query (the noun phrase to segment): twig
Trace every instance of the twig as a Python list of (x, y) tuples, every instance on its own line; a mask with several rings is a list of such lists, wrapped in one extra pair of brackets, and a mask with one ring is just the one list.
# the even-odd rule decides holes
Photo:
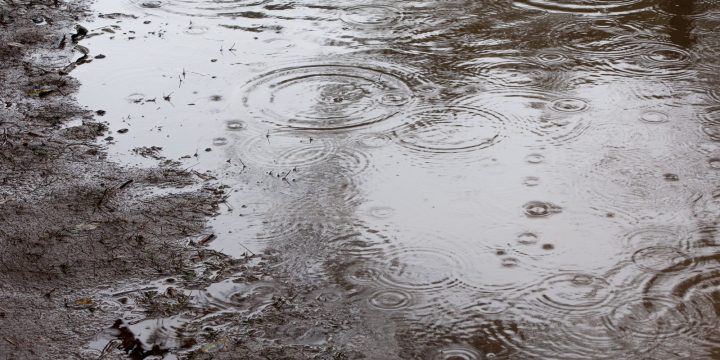
[(198, 242), (199, 245), (203, 245), (203, 246), (214, 240), (216, 237), (216, 235), (214, 234), (209, 234), (201, 240), (199, 241)]
[(97, 209), (100, 209), (109, 191), (109, 188), (105, 188), (101, 197), (97, 203), (96, 205)]
[(192, 168), (200, 164), (200, 162), (198, 162), (184, 169), (183, 170), (183, 171), (187, 171)]
[(117, 345), (121, 343), (121, 340), (117, 339), (112, 339), (106, 344), (97, 360), (102, 360), (109, 354), (112, 349), (112, 347)]
[(253, 255), (251, 256), (255, 256), (257, 255), (253, 252), (251, 250), (241, 243), (238, 244), (241, 246), (245, 249), (251, 254)]
[(186, 71), (189, 73), (190, 73), (202, 76), (209, 76), (211, 75), (196, 72), (190, 71)]
[(122, 189), (133, 183), (134, 181), (135, 180), (132, 179), (128, 180), (119, 186), (118, 189)]

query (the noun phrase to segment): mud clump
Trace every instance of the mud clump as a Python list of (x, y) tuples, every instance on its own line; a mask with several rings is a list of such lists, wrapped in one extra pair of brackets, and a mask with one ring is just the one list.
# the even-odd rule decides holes
[[(74, 63), (72, 39), (80, 40), (75, 22), (88, 13), (80, 2), (14, 1), (0, 4), (0, 43), (9, 45), (0, 48), (0, 99), (0, 249), (0, 352), (4, 358), (23, 359), (50, 359), (80, 357), (79, 349), (95, 334), (114, 322), (111, 312), (93, 303), (92, 296), (98, 286), (139, 279), (182, 273), (193, 266), (192, 251), (185, 240), (204, 229), (207, 219), (216, 213), (222, 193), (209, 183), (169, 195), (155, 191), (160, 188), (178, 189), (196, 185), (203, 180), (170, 164), (152, 169), (126, 168), (107, 161), (104, 147), (95, 141), (107, 133), (107, 126), (95, 120), (93, 112), (81, 108), (72, 96), (79, 84), (62, 70)], [(46, 19), (41, 25), (32, 19)], [(159, 306), (158, 311), (170, 311)]]

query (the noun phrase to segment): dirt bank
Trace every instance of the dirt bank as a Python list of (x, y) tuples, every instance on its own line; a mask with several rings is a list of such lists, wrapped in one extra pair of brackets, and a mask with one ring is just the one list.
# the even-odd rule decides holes
[(79, 84), (71, 77), (71, 69), (91, 60), (83, 57), (82, 39), (85, 29), (74, 27), (77, 21), (88, 14), (84, 4), (50, 1), (9, 1), (0, 4), (0, 75), (2, 106), (0, 121), (0, 289), (0, 359), (70, 358), (91, 337), (112, 323), (114, 315), (95, 302), (92, 295), (96, 287), (131, 279), (181, 273), (193, 265), (187, 239), (200, 235), (209, 216), (214, 214), (222, 192), (198, 177), (171, 164), (165, 164), (149, 170), (123, 167), (107, 161), (104, 147), (95, 141), (100, 137), (123, 135), (110, 132), (102, 122), (102, 113), (82, 109), (72, 96)]

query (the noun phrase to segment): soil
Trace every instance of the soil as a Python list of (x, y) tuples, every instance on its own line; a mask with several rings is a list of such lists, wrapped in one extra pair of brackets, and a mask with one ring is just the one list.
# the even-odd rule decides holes
[[(278, 245), (262, 254), (248, 254), (238, 260), (203, 247), (212, 237), (206, 223), (221, 207), (225, 192), (212, 175), (190, 172), (160, 158), (155, 168), (132, 168), (108, 161), (106, 150), (97, 139), (123, 136), (123, 129), (111, 134), (102, 120), (103, 109), (88, 110), (81, 107), (72, 96), (80, 84), (70, 76), (75, 66), (89, 66), (81, 42), (87, 31), (75, 24), (89, 15), (86, 4), (77, 2), (12, 0), (0, 3), (0, 75), (2, 106), (0, 124), (0, 359), (186, 358), (191, 359), (383, 359), (400, 357), (391, 320), (347, 300), (354, 287), (331, 278), (317, 283), (293, 277), (293, 259), (314, 258), (316, 262), (333, 255), (303, 243)], [(190, 291), (225, 281), (238, 284), (272, 284), (272, 295), (250, 311), (223, 311), (192, 301)], [(148, 318), (184, 317), (183, 334), (175, 347), (150, 346), (138, 340), (121, 317), (128, 307)], [(99, 293), (114, 293), (123, 306), (109, 306)], [(86, 345), (105, 336), (109, 339), (101, 350)], [(151, 281), (164, 285), (146, 291), (141, 287)], [(418, 354), (423, 347), (413, 347)]]
[(149, 169), (128, 168), (107, 161), (105, 149), (95, 141), (109, 134), (98, 113), (81, 108), (72, 96), (79, 84), (67, 74), (67, 66), (52, 68), (47, 59), (65, 59), (66, 65), (77, 64), (82, 54), (74, 46), (80, 32), (72, 26), (88, 12), (82, 4), (47, 1), (12, 1), (0, 4), (0, 75), (2, 107), (0, 119), (0, 271), (0, 359), (60, 359), (75, 354), (82, 344), (114, 321), (114, 314), (94, 309), (91, 295), (96, 287), (134, 278), (146, 278), (185, 271), (192, 263), (188, 240), (205, 230), (207, 218), (215, 213), (222, 195), (217, 186), (171, 164)]

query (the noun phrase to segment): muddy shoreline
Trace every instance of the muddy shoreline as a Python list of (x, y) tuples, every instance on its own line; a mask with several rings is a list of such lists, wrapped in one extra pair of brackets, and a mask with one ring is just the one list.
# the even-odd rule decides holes
[[(79, 84), (68, 73), (82, 58), (83, 29), (74, 27), (80, 19), (91, 16), (84, 3), (14, 1), (0, 5), (3, 47), (0, 51), (3, 113), (0, 123), (0, 217), (2, 224), (0, 232), (0, 340), (2, 359), (52, 359), (78, 357), (84, 343), (112, 324), (117, 315), (105, 309), (94, 297), (98, 287), (182, 272), (193, 266), (197, 249), (189, 246), (189, 239), (202, 236), (208, 219), (216, 210), (223, 190), (172, 164), (165, 164), (152, 169), (137, 169), (120, 166), (107, 160), (105, 148), (96, 141), (100, 137), (123, 135), (109, 132), (101, 117), (103, 112), (83, 109), (73, 98)], [(156, 195), (158, 189), (186, 189), (191, 190), (167, 195)], [(68, 66), (54, 67), (46, 59), (62, 60)]]

